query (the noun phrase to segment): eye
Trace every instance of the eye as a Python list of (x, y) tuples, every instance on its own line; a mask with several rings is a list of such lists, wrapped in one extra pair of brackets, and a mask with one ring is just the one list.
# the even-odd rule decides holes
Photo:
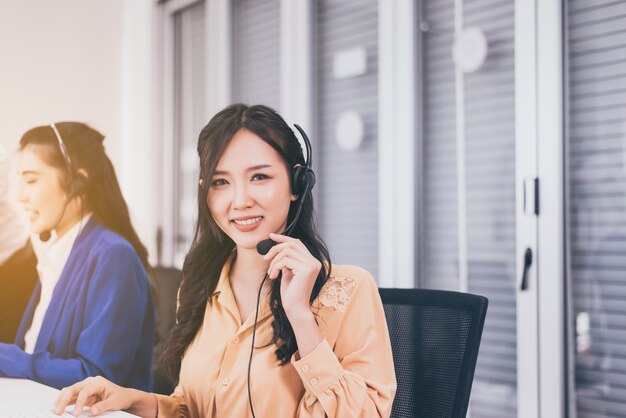
[(262, 173), (256, 173), (258, 174), (254, 174), (251, 179), (253, 181), (260, 181), (265, 180), (270, 178), (270, 177)]
[(211, 184), (212, 187), (219, 187), (225, 185), (229, 183), (225, 180), (226, 179), (220, 178), (213, 180)]
[(31, 185), (35, 184), (38, 180), (37, 178), (31, 177), (26, 177), (28, 178), (23, 178), (22, 181), (24, 184)]

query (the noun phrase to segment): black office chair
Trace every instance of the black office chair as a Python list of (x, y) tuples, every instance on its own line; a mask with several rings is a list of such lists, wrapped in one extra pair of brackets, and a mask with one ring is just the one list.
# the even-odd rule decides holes
[(177, 383), (168, 378), (162, 370), (156, 366), (160, 355), (171, 330), (175, 324), (175, 314), (177, 293), (181, 278), (181, 274), (180, 270), (174, 268), (156, 267), (153, 270), (157, 299), (156, 303), (157, 307), (157, 341), (153, 353), (153, 358), (155, 366), (153, 373), (153, 392), (161, 394), (171, 394)]
[(389, 329), (394, 359), (394, 363), (398, 387), (391, 414), (391, 418), (465, 418), (488, 304), (487, 298), (471, 294), (448, 291), (420, 289), (379, 289)]

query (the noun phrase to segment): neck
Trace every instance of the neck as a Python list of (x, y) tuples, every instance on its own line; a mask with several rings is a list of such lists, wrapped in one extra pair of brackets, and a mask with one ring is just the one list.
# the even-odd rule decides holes
[(231, 281), (246, 282), (252, 284), (257, 284), (261, 282), (270, 265), (270, 261), (264, 260), (262, 256), (257, 253), (255, 249), (247, 249), (237, 248), (236, 258), (231, 267), (230, 276)]

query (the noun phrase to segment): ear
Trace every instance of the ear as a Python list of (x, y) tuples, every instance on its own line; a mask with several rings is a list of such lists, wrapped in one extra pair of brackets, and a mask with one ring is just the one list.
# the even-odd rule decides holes
[(85, 178), (83, 179), (88, 179), (88, 175), (87, 171), (82, 168), (80, 168), (75, 172), (79, 175), (78, 176)]

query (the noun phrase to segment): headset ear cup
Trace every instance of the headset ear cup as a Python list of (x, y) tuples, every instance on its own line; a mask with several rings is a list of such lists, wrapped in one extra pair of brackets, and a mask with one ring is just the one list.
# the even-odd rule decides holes
[(293, 168), (292, 173), (292, 190), (293, 194), (298, 196), (306, 192), (311, 190), (315, 184), (316, 178), (314, 172), (310, 169), (304, 166), (298, 166)]
[(297, 166), (292, 169), (292, 194), (299, 196), (305, 189), (306, 185), (305, 170), (306, 170), (304, 166)]
[(308, 188), (308, 192), (312, 190), (316, 182), (316, 178), (315, 174), (312, 169), (307, 169), (305, 173), (306, 181), (306, 185), (304, 185)]

